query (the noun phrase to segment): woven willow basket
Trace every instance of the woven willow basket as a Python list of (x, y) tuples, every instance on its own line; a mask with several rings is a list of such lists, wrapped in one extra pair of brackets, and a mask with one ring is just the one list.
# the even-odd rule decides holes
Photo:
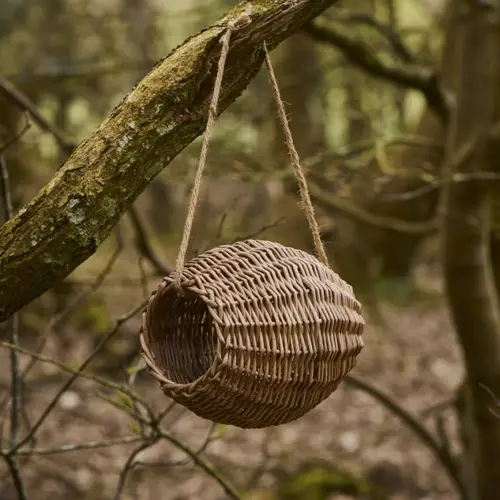
[(159, 382), (165, 394), (203, 418), (244, 428), (258, 428), (282, 424), (298, 419), (325, 399), (336, 389), (344, 375), (352, 369), (363, 346), (362, 335), (364, 324), (361, 314), (361, 307), (354, 297), (352, 287), (312, 256), (302, 251), (262, 240), (249, 240), (231, 245), (224, 245), (206, 252), (187, 263), (182, 274), (182, 291), (173, 284), (173, 275), (166, 277), (151, 297), (143, 315), (141, 335), (141, 352), (150, 372)]

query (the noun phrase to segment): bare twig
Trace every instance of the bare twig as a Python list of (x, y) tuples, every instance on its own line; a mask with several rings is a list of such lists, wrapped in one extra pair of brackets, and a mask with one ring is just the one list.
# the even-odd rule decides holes
[(330, 16), (327, 14), (324, 16), (336, 21), (339, 21), (345, 24), (351, 23), (356, 24), (364, 24), (371, 27), (380, 34), (387, 39), (395, 53), (406, 63), (417, 63), (418, 61), (408, 45), (404, 41), (399, 32), (395, 30), (391, 24), (385, 23), (366, 13), (356, 12), (340, 12)]
[(160, 424), (167, 415), (176, 407), (177, 403), (174, 401), (173, 401), (158, 415), (156, 421), (157, 419), (158, 424)]
[(1, 77), (0, 78), (0, 91), (18, 107), (22, 110), (28, 112), (36, 123), (44, 130), (52, 135), (55, 139), (58, 145), (69, 155), (77, 145), (65, 138), (63, 134), (43, 116), (32, 101), (9, 81)]
[[(50, 334), (61, 325), (88, 299), (89, 295), (97, 290), (111, 271), (123, 249), (123, 242), (117, 231), (117, 247), (111, 256), (104, 269), (91, 284), (89, 288), (76, 295), (62, 311), (53, 317), (44, 329), (40, 336), (35, 349), (35, 353), (41, 353)], [(21, 380), (25, 380), (35, 365), (39, 358), (32, 356), (30, 360), (20, 375)], [(0, 402), (0, 411), (4, 408), (5, 399)], [(16, 343), (11, 341), (12, 344)]]
[(241, 194), (236, 194), (232, 199), (225, 210), (221, 214), (217, 228), (215, 234), (213, 238), (206, 239), (201, 245), (199, 250), (197, 249), (192, 253), (196, 256), (203, 253), (211, 247), (214, 247), (222, 243), (223, 235), (228, 216), (232, 209), (234, 208), (241, 197)]
[[(52, 332), (58, 328), (88, 300), (89, 296), (97, 290), (102, 284), (108, 275), (110, 274), (120, 255), (123, 250), (123, 241), (117, 232), (117, 247), (111, 255), (103, 270), (99, 274), (91, 284), (88, 289), (83, 290), (72, 299), (65, 308), (52, 318), (42, 333), (39, 340), (36, 348), (36, 352), (42, 352), (47, 339)], [(32, 358), (32, 360), (25, 368), (22, 375), (24, 379), (33, 368), (36, 362), (36, 358)]]
[[(136, 461), (134, 466), (146, 467), (163, 468), (187, 465), (191, 460), (190, 458), (182, 460), (174, 461), (160, 461), (150, 462)], [(193, 452), (197, 455), (202, 454), (207, 448), (212, 440), (214, 431), (217, 425), (216, 423), (212, 422), (210, 426), (206, 437), (200, 446), (197, 450)]]
[(251, 490), (249, 489), (255, 488), (263, 474), (268, 470), (269, 464), (272, 458), (270, 451), (270, 447), (272, 442), (272, 435), (276, 429), (271, 427), (267, 429), (266, 436), (262, 444), (262, 457), (260, 461), (259, 465), (252, 473), (250, 477), (246, 483), (246, 490)]
[(446, 180), (440, 179), (429, 180), (427, 184), (419, 188), (399, 193), (384, 195), (382, 199), (388, 201), (405, 201), (417, 198), (428, 194), (433, 191), (438, 190), (448, 183), (452, 183), (457, 184), (462, 183), (485, 182), (496, 182), (500, 181), (500, 173), (486, 172), (476, 172), (468, 174), (453, 174), (450, 179)]
[[(19, 434), (19, 420), (21, 416), (22, 399), (22, 380), (20, 374), (19, 359), (18, 352), (14, 349), (10, 349), (11, 375), (11, 407), (10, 430), (11, 436), (10, 445), (12, 448), (16, 446)], [(14, 345), (19, 345), (19, 337), (18, 333), (19, 329), (19, 315), (15, 314), (9, 321), (9, 341)]]
[(372, 213), (341, 198), (323, 189), (315, 182), (310, 179), (309, 186), (311, 196), (316, 204), (326, 207), (330, 210), (336, 210), (344, 214), (368, 225), (377, 227), (386, 228), (396, 231), (414, 234), (425, 233), (429, 233), (438, 229), (439, 225), (439, 221), (437, 217), (424, 222), (410, 222), (399, 218), (379, 215)]
[(166, 276), (170, 274), (171, 270), (169, 266), (156, 254), (150, 242), (145, 228), (135, 207), (131, 206), (128, 212), (135, 231), (137, 248), (140, 254), (144, 256), (152, 265), (156, 273), (160, 276)]
[(355, 376), (350, 374), (345, 377), (345, 382), (350, 385), (370, 395), (401, 420), (434, 454), (448, 474), (453, 483), (459, 492), (463, 500), (468, 498), (466, 489), (457, 466), (453, 458), (447, 449), (443, 448), (430, 432), (414, 417), (399, 405), (388, 395), (366, 382)]
[(342, 51), (343, 55), (351, 62), (373, 76), (382, 78), (398, 85), (419, 90), (425, 97), (429, 106), (443, 122), (447, 123), (449, 115), (449, 107), (447, 95), (440, 86), (435, 72), (426, 68), (415, 65), (390, 64), (381, 60), (373, 50), (362, 41), (335, 29), (331, 26), (326, 27), (315, 22), (307, 24), (304, 31), (318, 41), (329, 44)]
[(28, 500), (28, 496), (23, 482), (20, 473), (16, 458), (9, 455), (3, 455), (6, 462), (9, 468), (13, 482), (15, 488), (18, 495), (18, 500)]
[(116, 320), (115, 325), (102, 339), (95, 349), (85, 360), (75, 372), (69, 378), (63, 385), (42, 413), (34, 425), (29, 433), (17, 446), (12, 449), (11, 453), (13, 453), (22, 446), (28, 442), (31, 437), (35, 435), (38, 430), (42, 425), (57, 403), (62, 395), (67, 391), (72, 384), (82, 373), (104, 346), (118, 331), (122, 325), (144, 308), (145, 304), (143, 302), (142, 304)]
[(124, 385), (110, 381), (98, 375), (86, 372), (79, 369), (75, 369), (68, 366), (62, 362), (41, 354), (29, 350), (19, 346), (15, 346), (7, 342), (0, 342), (0, 348), (10, 349), (14, 349), (21, 353), (31, 357), (35, 357), (40, 361), (54, 366), (67, 373), (93, 381), (98, 384), (113, 390), (116, 391), (121, 391), (132, 399), (141, 403), (145, 406), (146, 405), (140, 396)]
[(451, 457), (451, 445), (449, 437), (446, 429), (445, 422), (443, 415), (438, 413), (435, 416), (434, 420), (436, 428), (436, 432), (441, 446)]
[(454, 395), (432, 405), (420, 412), (420, 416), (424, 419), (443, 412), (453, 406), (456, 402), (456, 396)]
[(455, 172), (449, 175), (447, 179), (436, 179), (429, 181), (429, 184), (420, 188), (408, 192), (391, 195), (390, 199), (399, 200), (406, 200), (418, 197), (426, 194), (436, 189), (442, 188), (448, 184), (458, 184), (468, 182), (479, 182), (500, 181), (500, 174), (497, 172), (482, 171), (478, 172), (456, 172), (462, 166), (471, 159), (480, 144), (491, 145), (497, 142), (500, 131), (500, 122), (496, 122), (492, 127), (484, 131), (464, 144), (456, 153), (450, 161), (450, 171)]
[(209, 475), (216, 480), (216, 481), (222, 488), (228, 497), (234, 500), (240, 500), (240, 496), (232, 486), (218, 474), (216, 470), (212, 467), (201, 457), (173, 436), (162, 431), (160, 431), (161, 437), (170, 442), (189, 456), (194, 463), (205, 471)]
[(24, 113), (25, 121), (25, 123), (21, 129), (16, 133), (4, 144), (0, 147), (0, 154), (4, 153), (15, 143), (28, 131), (31, 126), (28, 116), (30, 116), (26, 113)]
[[(485, 385), (479, 382), (479, 386), (487, 392), (492, 398), (495, 404), (495, 406), (500, 408), (500, 400), (493, 392), (490, 388)], [(490, 407), (490, 412), (495, 416), (499, 418), (500, 418), (500, 413), (499, 413), (491, 408)]]
[(136, 448), (132, 452), (128, 458), (123, 468), (120, 473), (117, 488), (113, 499), (118, 500), (121, 498), (126, 482), (127, 476), (129, 472), (133, 467), (135, 458), (144, 450), (150, 447), (156, 443), (159, 438), (155, 437), (154, 439), (146, 441), (142, 443)]
[[(15, 448), (18, 442), (19, 430), (19, 419), (22, 414), (22, 380), (20, 375), (19, 358), (18, 353), (16, 349), (10, 349), (11, 381), (11, 401), (10, 424), (10, 448)], [(6, 221), (10, 219), (14, 213), (10, 189), (9, 175), (4, 155), (0, 153), (0, 192), (4, 215)], [(19, 499), (21, 500), (27, 498), (27, 494), (24, 486), (19, 468), (15, 457), (8, 457), (7, 461)], [(19, 346), (19, 313), (15, 313), (8, 321), (7, 325), (9, 342), (15, 346)]]
[(236, 238), (231, 241), (231, 244), (244, 240), (258, 237), (265, 232), (276, 227), (281, 224), (285, 219), (284, 215), (275, 221), (271, 223), (264, 225), (260, 228), (255, 231), (242, 236)]
[(5, 221), (9, 220), (14, 214), (14, 212), (10, 188), (9, 175), (4, 155), (0, 153), (0, 192), (2, 207), (4, 213), (4, 217)]
[[(16, 455), (21, 456), (44, 455), (53, 455), (63, 453), (80, 451), (92, 449), (105, 448), (120, 445), (135, 443), (143, 440), (143, 436), (134, 435), (104, 440), (88, 441), (80, 443), (73, 443), (56, 447), (42, 447), (25, 450), (21, 449), (16, 452)], [(4, 449), (1, 453), (5, 455), (9, 451)]]

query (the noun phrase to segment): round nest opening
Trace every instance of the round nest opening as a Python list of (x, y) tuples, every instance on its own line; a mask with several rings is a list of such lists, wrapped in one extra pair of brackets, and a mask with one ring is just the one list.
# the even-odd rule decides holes
[(150, 347), (156, 359), (156, 363), (166, 379), (176, 384), (186, 385), (191, 384), (208, 372), (214, 361), (217, 351), (217, 335), (212, 317), (205, 302), (192, 291), (184, 289), (181, 291), (171, 284), (155, 296), (152, 310), (147, 319), (147, 325), (150, 341)]

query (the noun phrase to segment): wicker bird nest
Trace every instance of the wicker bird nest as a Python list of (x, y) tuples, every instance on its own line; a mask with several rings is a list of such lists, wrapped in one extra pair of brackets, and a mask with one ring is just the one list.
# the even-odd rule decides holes
[(275, 243), (257, 240), (249, 240), (213, 249), (188, 262), (182, 273), (182, 291), (175, 286), (173, 276), (166, 277), (151, 297), (143, 315), (141, 336), (142, 356), (165, 394), (203, 418), (244, 428), (258, 428), (290, 422), (302, 416), (329, 396), (337, 387), (344, 375), (352, 369), (363, 346), (362, 335), (364, 322), (360, 313), (361, 307), (354, 297), (352, 288), (336, 274), (307, 253)]

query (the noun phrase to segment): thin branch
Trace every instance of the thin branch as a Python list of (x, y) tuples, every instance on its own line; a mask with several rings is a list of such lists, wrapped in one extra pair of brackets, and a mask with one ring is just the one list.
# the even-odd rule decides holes
[(25, 123), (21, 129), (12, 137), (4, 144), (0, 147), (0, 154), (2, 154), (6, 152), (13, 144), (20, 140), (23, 135), (28, 131), (31, 126), (31, 124), (29, 120), (29, 115), (26, 113), (24, 113)]
[(101, 341), (94, 350), (85, 360), (75, 372), (69, 378), (63, 385), (42, 413), (26, 437), (15, 447), (11, 451), (12, 454), (29, 441), (34, 436), (45, 420), (52, 411), (62, 395), (67, 391), (72, 384), (82, 373), (100, 351), (107, 343), (118, 331), (122, 325), (144, 308), (144, 303), (116, 320), (115, 325), (102, 339)]
[(196, 256), (203, 253), (211, 247), (214, 247), (221, 244), (225, 227), (229, 214), (236, 205), (241, 198), (241, 193), (237, 193), (228, 204), (227, 208), (222, 212), (214, 237), (206, 239), (202, 244), (199, 250), (195, 249), (193, 253)]
[(78, 144), (72, 142), (65, 138), (63, 134), (43, 116), (32, 101), (13, 84), (9, 81), (2, 77), (0, 77), (0, 91), (12, 102), (20, 109), (29, 113), (33, 119), (41, 128), (52, 135), (55, 139), (57, 143), (66, 153), (70, 154)]
[[(11, 391), (10, 434), (10, 448), (13, 449), (17, 446), (19, 434), (19, 420), (22, 414), (22, 380), (20, 375), (19, 356), (16, 349), (10, 349)], [(4, 155), (0, 153), (0, 192), (4, 215), (6, 221), (13, 217), (14, 213), (10, 188), (9, 175)], [(27, 498), (25, 489), (16, 459), (15, 457), (9, 457), (7, 461), (19, 499), (23, 499)], [(15, 346), (19, 346), (19, 313), (15, 313), (8, 321), (7, 325), (9, 342)]]
[[(108, 275), (110, 274), (120, 255), (123, 250), (123, 242), (118, 236), (117, 241), (117, 247), (110, 257), (104, 268), (90, 285), (88, 289), (83, 290), (79, 293), (68, 303), (66, 307), (52, 318), (42, 333), (36, 347), (35, 351), (38, 353), (42, 352), (48, 337), (55, 329), (59, 327), (73, 314), (82, 306), (92, 293), (96, 291), (102, 284)], [(36, 363), (37, 358), (33, 357), (29, 364), (23, 369), (22, 377), (25, 378), (33, 368)]]
[(174, 401), (173, 401), (157, 416), (156, 420), (158, 423), (159, 424), (167, 417), (177, 405), (178, 404)]
[(381, 198), (385, 201), (405, 201), (417, 198), (421, 196), (425, 196), (433, 191), (437, 190), (450, 183), (457, 184), (461, 183), (494, 182), (500, 182), (500, 174), (493, 172), (473, 172), (468, 174), (461, 173), (453, 174), (450, 179), (445, 180), (437, 178), (433, 180), (429, 180), (427, 184), (418, 188), (399, 193), (383, 195)]
[(28, 500), (28, 496), (20, 472), (17, 461), (14, 457), (7, 455), (3, 455), (6, 462), (9, 468), (13, 482), (15, 488), (18, 496), (18, 500)]
[[(492, 397), (496, 407), (500, 408), (500, 400), (492, 390), (488, 387), (482, 383), (477, 384)], [(489, 408), (489, 410), (495, 417), (500, 418), (500, 414), (495, 410), (493, 408)]]
[(413, 234), (429, 233), (438, 229), (439, 225), (438, 217), (425, 222), (410, 222), (400, 219), (394, 217), (382, 216), (367, 211), (319, 187), (317, 183), (309, 179), (309, 188), (312, 199), (320, 206), (324, 206), (330, 210), (336, 210), (354, 219), (371, 226), (379, 227), (401, 232)]
[(405, 42), (398, 31), (397, 32), (390, 23), (385, 23), (366, 13), (356, 12), (340, 12), (333, 15), (324, 15), (334, 21), (339, 21), (345, 24), (351, 23), (356, 24), (364, 24), (371, 27), (386, 39), (390, 44), (395, 54), (399, 56), (405, 63), (416, 63), (418, 62), (415, 56), (412, 52), (410, 48)]
[[(190, 458), (182, 460), (174, 461), (162, 461), (150, 462), (136, 461), (133, 466), (145, 467), (162, 468), (166, 468), (176, 466), (183, 466), (189, 464), (191, 460)], [(197, 450), (192, 453), (198, 455), (202, 454), (208, 447), (212, 440), (213, 433), (217, 425), (215, 422), (212, 422), (210, 426), (206, 437), (200, 446)]]
[[(41, 353), (50, 334), (73, 314), (88, 298), (90, 294), (97, 290), (111, 271), (123, 249), (124, 242), (117, 231), (117, 247), (106, 264), (103, 270), (91, 284), (89, 288), (76, 295), (62, 311), (51, 319), (39, 337), (35, 351), (37, 353)], [(30, 360), (20, 375), (21, 381), (26, 378), (34, 367), (39, 358), (32, 356)], [(0, 402), (0, 411), (3, 410), (6, 401), (5, 399)], [(11, 341), (12, 345), (16, 343)]]
[[(136, 378), (139, 372), (146, 369), (146, 364), (138, 351), (135, 355), (135, 366), (131, 367), (130, 365), (125, 371), (126, 377), (126, 386), (130, 388), (133, 392), (134, 383), (135, 385)], [(132, 404), (135, 416), (139, 424), (140, 428), (140, 434), (145, 435), (146, 433), (143, 422), (145, 416), (144, 413), (148, 411), (141, 406), (136, 400), (132, 400)], [(153, 416), (153, 412), (150, 410), (151, 421), (156, 423), (157, 422)], [(145, 300), (149, 299), (149, 294), (145, 293)]]
[(420, 417), (424, 419), (431, 417), (436, 414), (439, 414), (445, 411), (451, 407), (456, 404), (456, 395), (453, 395), (426, 408), (420, 412)]
[(14, 212), (11, 195), (10, 186), (9, 175), (4, 155), (0, 153), (0, 194), (3, 212), (5, 221), (7, 221), (14, 216)]
[(263, 475), (269, 468), (269, 463), (273, 457), (272, 457), (270, 449), (272, 442), (272, 435), (276, 429), (272, 427), (267, 429), (266, 436), (262, 443), (262, 457), (257, 468), (253, 470), (251, 475), (249, 479), (247, 480), (245, 489), (248, 490), (254, 489), (257, 485), (260, 479)]
[[(19, 433), (19, 422), (22, 412), (22, 380), (20, 374), (19, 357), (16, 349), (10, 349), (11, 377), (11, 416), (10, 420), (11, 426), (10, 430), (11, 436), (10, 445), (12, 449), (17, 445)], [(9, 342), (14, 345), (19, 345), (19, 315), (17, 312), (9, 321), (8, 327), (9, 331)]]
[(237, 237), (230, 242), (230, 245), (240, 241), (248, 239), (257, 238), (265, 232), (278, 226), (285, 220), (284, 215), (276, 220), (268, 224), (264, 225), (258, 229), (250, 233)]
[[(495, 122), (492, 127), (478, 134), (459, 148), (455, 155), (450, 161), (450, 172), (453, 172), (445, 179), (436, 179), (432, 181), (427, 185), (417, 189), (384, 197), (385, 199), (400, 200), (405, 200), (412, 199), (427, 194), (436, 189), (441, 188), (449, 184), (458, 184), (468, 182), (494, 182), (500, 180), (500, 174), (496, 172), (481, 171), (477, 172), (457, 172), (461, 167), (471, 160), (475, 151), (481, 146), (493, 148), (499, 140), (500, 132), (500, 122)], [(492, 154), (497, 154), (495, 150)]]
[(449, 115), (449, 107), (447, 95), (440, 86), (435, 72), (424, 67), (413, 65), (391, 64), (380, 59), (370, 47), (362, 41), (335, 29), (331, 26), (326, 27), (315, 22), (306, 25), (303, 30), (316, 40), (333, 46), (342, 52), (345, 57), (352, 63), (373, 76), (384, 79), (401, 86), (418, 90), (424, 95), (429, 106), (443, 122), (447, 123)]
[[(143, 436), (132, 435), (134, 436), (127, 436), (105, 440), (88, 441), (80, 443), (73, 443), (56, 447), (42, 447), (25, 450), (17, 450), (16, 455), (21, 456), (44, 455), (52, 455), (70, 452), (80, 451), (92, 449), (105, 448), (120, 445), (135, 443), (144, 440)], [(2, 450), (0, 453), (3, 455), (7, 455), (10, 450)]]
[(212, 467), (201, 457), (173, 436), (162, 431), (160, 431), (161, 437), (170, 442), (189, 456), (195, 464), (204, 470), (209, 475), (216, 480), (216, 481), (222, 488), (228, 497), (234, 500), (241, 500), (241, 498), (234, 488), (218, 474), (216, 470)]
[(129, 472), (133, 467), (134, 461), (138, 454), (155, 444), (155, 443), (160, 439), (156, 437), (155, 439), (146, 441), (140, 444), (137, 448), (132, 451), (120, 473), (117, 488), (113, 499), (118, 500), (121, 498), (126, 482), (127, 476)]
[[(116, 391), (121, 391), (132, 399), (145, 405), (145, 401), (137, 394), (124, 385), (110, 381), (98, 375), (72, 368), (62, 362), (41, 354), (29, 350), (19, 346), (15, 346), (7, 342), (0, 342), (0, 348), (9, 349), (14, 349), (23, 354), (28, 356), (37, 358), (40, 361), (54, 366), (67, 373), (74, 375), (93, 381), (98, 384), (113, 390)], [(141, 306), (143, 307), (146, 305), (146, 301)]]
[(465, 486), (463, 483), (459, 470), (453, 458), (450, 454), (447, 449), (443, 448), (430, 432), (413, 416), (394, 401), (391, 397), (367, 382), (353, 375), (347, 375), (344, 380), (349, 385), (370, 395), (401, 420), (427, 447), (434, 454), (448, 474), (453, 483), (456, 487), (460, 494), (462, 499), (468, 498)]
[(135, 231), (137, 249), (141, 255), (145, 257), (152, 265), (156, 273), (160, 276), (166, 276), (170, 274), (172, 270), (155, 252), (150, 242), (145, 228), (135, 207), (131, 206), (128, 212)]

